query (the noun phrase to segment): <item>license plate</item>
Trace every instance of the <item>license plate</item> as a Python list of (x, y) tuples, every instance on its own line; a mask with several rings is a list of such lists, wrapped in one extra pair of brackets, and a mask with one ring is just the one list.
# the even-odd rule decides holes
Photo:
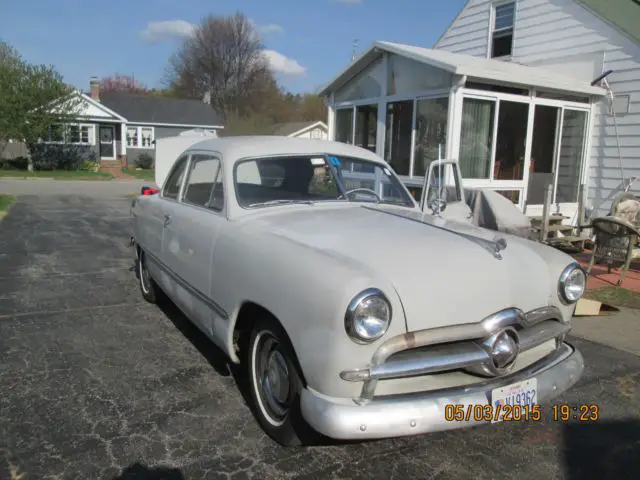
[[(491, 390), (491, 402), (494, 412), (500, 407), (508, 406), (505, 411), (509, 411), (509, 406), (532, 407), (537, 404), (538, 400), (537, 395), (537, 382), (536, 378), (532, 378), (526, 380)], [(502, 421), (502, 414), (496, 419), (494, 413), (494, 418), (491, 422)]]

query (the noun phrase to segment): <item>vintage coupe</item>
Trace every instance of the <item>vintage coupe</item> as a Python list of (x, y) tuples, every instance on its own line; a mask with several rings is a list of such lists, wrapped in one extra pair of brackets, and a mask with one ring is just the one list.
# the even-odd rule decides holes
[(338, 439), (365, 439), (408, 435), (463, 427), (504, 419), (496, 414), (499, 404), (533, 408), (573, 386), (584, 369), (581, 353), (565, 341), (576, 304), (585, 289), (585, 272), (570, 256), (545, 245), (445, 218), (440, 213), (448, 208), (441, 195), (463, 199), (458, 170), (446, 182), (430, 167), (421, 203), (432, 208), (420, 207), (387, 163), (370, 151), (346, 144), (320, 140), (273, 137), (229, 137), (198, 142), (177, 158), (157, 194), (140, 196), (132, 202), (133, 232), (138, 277), (143, 297), (153, 303), (162, 291), (234, 362), (246, 364), (252, 409), (265, 431), (281, 445), (308, 443), (319, 433)]

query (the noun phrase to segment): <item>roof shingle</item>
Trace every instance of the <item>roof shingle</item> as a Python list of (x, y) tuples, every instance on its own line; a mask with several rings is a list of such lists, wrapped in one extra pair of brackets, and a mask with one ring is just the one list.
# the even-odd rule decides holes
[(211, 106), (199, 100), (159, 97), (117, 92), (100, 92), (100, 103), (124, 117), (130, 122), (159, 123), (205, 126), (222, 126), (222, 117)]

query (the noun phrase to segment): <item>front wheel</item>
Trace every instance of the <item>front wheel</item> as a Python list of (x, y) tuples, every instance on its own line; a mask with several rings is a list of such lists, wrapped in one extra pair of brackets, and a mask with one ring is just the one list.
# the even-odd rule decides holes
[(142, 295), (145, 300), (150, 303), (156, 303), (158, 295), (157, 294), (157, 288), (148, 270), (146, 260), (146, 256), (141, 247), (138, 251), (137, 266), (137, 272)]
[(292, 446), (315, 442), (317, 435), (302, 417), (300, 409), (300, 396), (303, 386), (294, 351), (284, 331), (277, 322), (265, 320), (257, 322), (250, 335), (247, 354), (247, 364), (249, 389), (255, 415), (264, 430), (270, 437), (283, 446)]

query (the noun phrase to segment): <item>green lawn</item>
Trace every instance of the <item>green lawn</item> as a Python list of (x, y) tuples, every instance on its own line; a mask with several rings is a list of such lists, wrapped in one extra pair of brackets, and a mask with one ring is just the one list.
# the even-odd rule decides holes
[(155, 181), (155, 170), (151, 169), (145, 170), (141, 170), (122, 168), (122, 172), (126, 174), (134, 177), (138, 179), (143, 180)]
[(589, 299), (595, 300), (610, 305), (618, 307), (623, 307), (636, 309), (640, 309), (640, 293), (639, 293), (616, 286), (607, 286), (587, 291), (584, 296)]
[(66, 171), (62, 170), (44, 171), (37, 171), (31, 172), (23, 170), (0, 170), (0, 178), (49, 178), (59, 180), (98, 180), (100, 181), (111, 180), (115, 177), (109, 173), (103, 172), (77, 171)]
[(15, 201), (15, 196), (11, 195), (4, 194), (0, 194), (0, 218), (2, 218), (6, 213), (9, 208)]

